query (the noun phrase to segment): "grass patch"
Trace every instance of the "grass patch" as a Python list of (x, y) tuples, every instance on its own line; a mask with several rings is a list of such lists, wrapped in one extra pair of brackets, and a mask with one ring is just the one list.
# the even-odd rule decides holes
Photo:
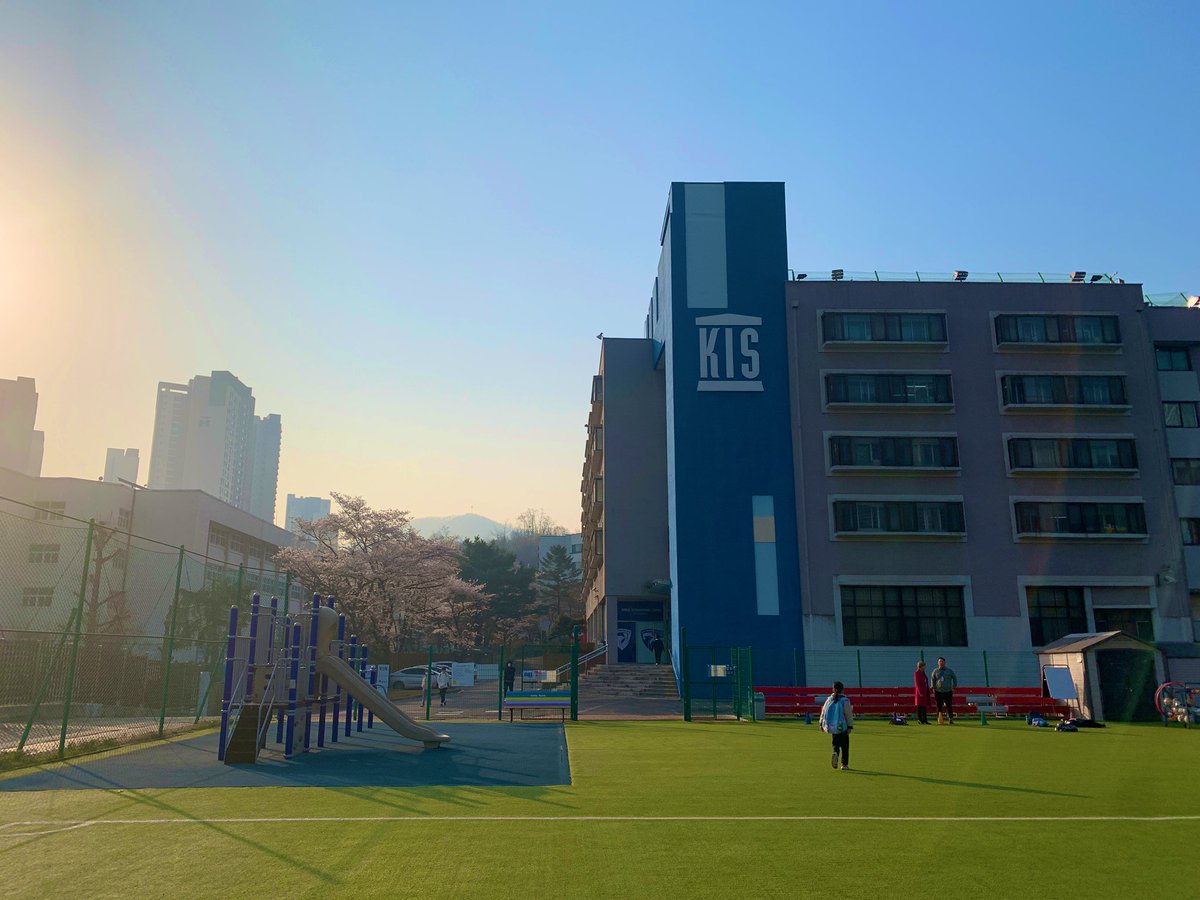
[[(4, 794), (0, 782), (0, 824), (31, 820), (271, 817), (401, 817), (401, 821), (226, 823), (102, 826), (20, 837), (0, 826), (0, 864), (15, 895), (157, 896), (169, 885), (176, 896), (260, 897), (266, 892), (313, 896), (346, 891), (363, 896), (528, 898), (682, 896), (792, 897), (810, 894), (838, 897), (908, 896), (931, 891), (955, 897), (1018, 897), (1037, 890), (1048, 896), (1190, 896), (1195, 887), (1184, 869), (1156, 864), (1165, 849), (1200, 845), (1200, 822), (1077, 821), (899, 822), (800, 820), (577, 821), (568, 817), (860, 816), (993, 817), (1198, 815), (1188, 779), (1200, 759), (1198, 732), (1130, 725), (1068, 735), (1011, 722), (941, 728), (895, 727), (869, 720), (854, 730), (851, 772), (830, 769), (828, 737), (797, 723), (582, 722), (567, 727), (573, 784), (546, 788), (427, 787), (416, 789), (231, 788), (160, 791), (75, 791)], [(548, 817), (540, 820), (468, 821), (467, 817)], [(457, 816), (460, 821), (421, 821), (431, 816)]]

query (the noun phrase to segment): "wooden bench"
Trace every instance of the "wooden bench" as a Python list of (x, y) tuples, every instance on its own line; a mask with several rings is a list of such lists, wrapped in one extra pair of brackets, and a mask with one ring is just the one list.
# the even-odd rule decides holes
[(526, 709), (557, 709), (561, 711), (564, 723), (566, 712), (571, 708), (571, 696), (569, 691), (530, 690), (532, 691), (511, 691), (506, 694), (503, 700), (503, 708), (509, 710), (511, 723), (515, 710), (522, 710), (522, 720)]

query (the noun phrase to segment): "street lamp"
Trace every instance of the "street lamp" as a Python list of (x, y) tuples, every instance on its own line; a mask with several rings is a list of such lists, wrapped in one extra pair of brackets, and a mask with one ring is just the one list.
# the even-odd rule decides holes
[(128, 571), (131, 564), (131, 548), (132, 528), (136, 503), (137, 491), (149, 488), (118, 476), (116, 481), (128, 485), (131, 489), (131, 504), (127, 529), (127, 540), (125, 564), (122, 568), (122, 595), (126, 597)]

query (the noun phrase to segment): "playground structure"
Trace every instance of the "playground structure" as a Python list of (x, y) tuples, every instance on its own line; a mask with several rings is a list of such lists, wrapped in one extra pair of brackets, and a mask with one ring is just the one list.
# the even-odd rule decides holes
[(1180, 723), (1187, 727), (1200, 722), (1200, 684), (1179, 682), (1172, 682), (1161, 683), (1155, 694), (1155, 704), (1164, 724), (1168, 726), (1171, 721)]
[(293, 614), (279, 608), (279, 600), (273, 596), (265, 609), (257, 592), (252, 598), (250, 617), (244, 634), (239, 634), (238, 607), (231, 607), (230, 614), (218, 753), (218, 758), (227, 764), (254, 763), (265, 746), (272, 720), (276, 722), (276, 742), (281, 744), (288, 759), (311, 748), (313, 718), (317, 718), (316, 747), (325, 747), (327, 734), (331, 742), (373, 726), (376, 717), (401, 736), (435, 749), (451, 739), (446, 735), (415, 722), (375, 687), (376, 669), (368, 665), (368, 647), (352, 635), (347, 641), (345, 616), (336, 613), (332, 595), (322, 604), (320, 594), (314, 594), (311, 608)]

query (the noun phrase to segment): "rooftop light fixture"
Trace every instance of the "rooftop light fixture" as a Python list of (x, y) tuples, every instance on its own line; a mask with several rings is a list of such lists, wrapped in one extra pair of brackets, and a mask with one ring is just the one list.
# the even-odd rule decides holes
[(953, 274), (954, 281), (958, 282), (962, 282), (966, 280), (969, 274), (968, 270), (955, 270)]
[(797, 273), (793, 276), (795, 281), (799, 281), (803, 280), (807, 278), (807, 273)]
[(844, 276), (844, 270), (839, 268), (840, 269), (833, 269), (831, 273), (831, 277), (833, 281), (839, 281), (843, 280)]
[(1073, 271), (1070, 277), (1071, 283), (1083, 283), (1087, 273), (1082, 271)]
[(1093, 284), (1098, 282), (1102, 280), (1105, 276), (1101, 274), (1095, 274), (1090, 277), (1089, 282)]

